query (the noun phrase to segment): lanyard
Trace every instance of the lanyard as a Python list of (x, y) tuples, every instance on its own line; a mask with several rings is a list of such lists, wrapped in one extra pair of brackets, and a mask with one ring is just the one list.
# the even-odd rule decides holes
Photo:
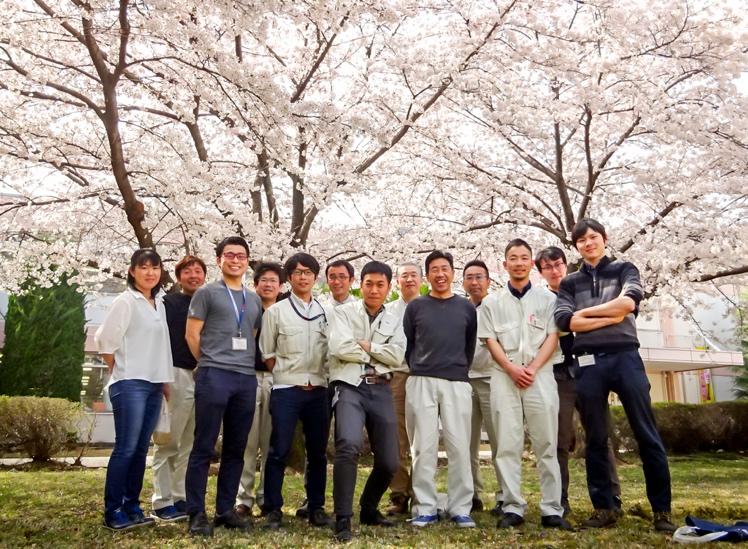
[(319, 303), (315, 298), (312, 302), (317, 303), (322, 310), (322, 313), (311, 317), (307, 317), (302, 314), (297, 308), (291, 296), (289, 296), (288, 299), (295, 313), (301, 318), (306, 321), (313, 321), (322, 317), (327, 321), (325, 312), (323, 307)]
[(237, 325), (238, 337), (242, 337), (241, 330), (241, 326), (244, 315), (246, 308), (246, 290), (242, 284), (242, 295), (243, 299), (241, 309), (238, 308), (235, 300), (231, 291), (223, 280), (222, 282), (227, 291), (234, 309), (235, 317), (237, 321)]

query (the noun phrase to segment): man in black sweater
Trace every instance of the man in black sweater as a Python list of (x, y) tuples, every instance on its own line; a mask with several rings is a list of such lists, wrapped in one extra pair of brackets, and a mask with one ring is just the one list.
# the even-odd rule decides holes
[(437, 495), (435, 483), (440, 420), (449, 463), (447, 512), (458, 527), (476, 527), (469, 514), (472, 502), (473, 488), (470, 464), (470, 439), (472, 395), (468, 372), (475, 351), (477, 330), (477, 317), (475, 309), (467, 299), (454, 295), (451, 288), (454, 277), (453, 257), (448, 253), (433, 251), (425, 260), (426, 275), (431, 287), (430, 293), (409, 303), (405, 312), (403, 324), (407, 341), (406, 358), (411, 372), (406, 384), (406, 425), (413, 458), (412, 485), (414, 496), (412, 525), (422, 527), (437, 522)]
[(603, 225), (593, 219), (583, 219), (572, 228), (572, 240), (585, 261), (581, 269), (562, 280), (559, 289), (555, 318), (559, 329), (564, 332), (575, 331), (573, 351), (577, 357), (580, 370), (576, 388), (581, 419), (586, 433), (586, 462), (588, 491), (596, 512), (582, 525), (588, 527), (604, 527), (615, 523), (617, 519), (609, 469), (608, 446), (608, 395), (611, 390), (617, 393), (637, 441), (644, 471), (648, 497), (654, 513), (654, 526), (657, 531), (672, 532), (676, 529), (671, 520), (671, 486), (667, 457), (656, 425), (649, 394), (650, 386), (640, 354), (635, 319), (643, 293), (638, 270), (632, 263), (609, 259), (605, 254), (607, 235)]

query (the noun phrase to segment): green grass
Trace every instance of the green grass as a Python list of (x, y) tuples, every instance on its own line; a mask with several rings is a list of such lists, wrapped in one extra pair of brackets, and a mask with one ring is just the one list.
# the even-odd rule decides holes
[[(313, 528), (293, 517), (286, 518), (286, 528), (280, 532), (267, 532), (259, 528), (240, 534), (219, 529), (212, 540), (205, 542), (190, 539), (186, 534), (186, 524), (161, 524), (154, 527), (118, 534), (112, 533), (101, 527), (104, 470), (67, 469), (57, 470), (33, 469), (12, 470), (0, 468), (0, 547), (109, 547), (126, 548), (163, 547), (326, 547), (332, 545), (330, 530)], [(646, 500), (641, 467), (637, 462), (620, 466), (626, 516), (613, 529), (571, 532), (544, 531), (539, 527), (537, 475), (530, 464), (525, 464), (524, 486), (529, 505), (526, 525), (514, 531), (500, 531), (495, 528), (495, 519), (487, 512), (475, 513), (478, 529), (460, 530), (450, 524), (441, 524), (418, 531), (404, 522), (391, 530), (354, 526), (355, 540), (349, 547), (463, 547), (467, 546), (560, 547), (660, 547), (669, 544), (669, 538), (652, 530), (649, 506)], [(724, 523), (748, 518), (748, 458), (730, 453), (671, 457), (674, 516), (680, 524), (688, 513)], [(591, 509), (586, 495), (583, 460), (572, 460), (571, 502), (574, 512), (572, 522), (585, 518)], [(288, 474), (285, 485), (286, 504), (284, 511), (291, 515), (302, 499), (302, 477), (297, 474)], [(488, 508), (495, 482), (488, 467), (483, 467), (483, 477), (488, 489), (483, 498)], [(210, 477), (208, 504), (211, 513), (216, 477)], [(148, 470), (143, 494), (147, 505), (151, 493), (150, 474)], [(440, 468), (438, 478), (440, 489), (445, 491), (446, 469)], [(360, 467), (359, 491), (370, 469)], [(331, 483), (328, 479), (327, 510), (332, 508)]]

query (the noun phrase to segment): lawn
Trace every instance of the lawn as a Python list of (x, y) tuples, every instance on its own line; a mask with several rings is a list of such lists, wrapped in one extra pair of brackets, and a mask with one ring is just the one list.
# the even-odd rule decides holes
[[(102, 494), (105, 471), (73, 469), (61, 470), (14, 470), (0, 468), (0, 547), (109, 547), (126, 548), (163, 547), (325, 547), (331, 545), (330, 530), (313, 528), (295, 518), (287, 517), (285, 530), (278, 532), (267, 532), (258, 527), (248, 533), (236, 533), (218, 529), (213, 539), (207, 542), (193, 540), (186, 535), (186, 524), (161, 524), (154, 527), (116, 534), (101, 527)], [(641, 468), (638, 463), (622, 464), (619, 469), (623, 485), (626, 514), (616, 528), (593, 531), (561, 532), (539, 528), (537, 474), (526, 462), (524, 488), (530, 505), (525, 526), (513, 531), (500, 531), (495, 528), (495, 519), (486, 511), (474, 515), (479, 527), (472, 530), (461, 530), (446, 522), (419, 531), (403, 522), (391, 530), (354, 526), (356, 537), (350, 547), (453, 547), (476, 546), (568, 547), (647, 547), (668, 545), (669, 537), (652, 531), (649, 507), (646, 501)], [(748, 518), (748, 457), (731, 454), (694, 455), (670, 458), (673, 481), (674, 517), (679, 524), (690, 514), (724, 523)], [(584, 519), (590, 511), (585, 489), (583, 460), (572, 460), (572, 522)], [(285, 477), (286, 512), (292, 514), (302, 498), (302, 477), (296, 473)], [(483, 476), (489, 490), (494, 488), (488, 467), (483, 467)], [(441, 489), (445, 490), (446, 470), (440, 467), (438, 479)], [(144, 492), (147, 500), (151, 493), (150, 474), (148, 470)], [(332, 508), (330, 474), (328, 478), (327, 510)], [(359, 490), (369, 469), (361, 467)], [(210, 477), (209, 494), (215, 491), (215, 477)], [(490, 496), (484, 495), (488, 507)]]

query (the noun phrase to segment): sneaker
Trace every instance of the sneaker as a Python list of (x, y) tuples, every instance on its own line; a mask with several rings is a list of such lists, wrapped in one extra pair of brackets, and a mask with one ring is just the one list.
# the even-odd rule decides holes
[(245, 517), (241, 517), (233, 508), (220, 514), (216, 514), (213, 521), (214, 527), (220, 527), (222, 526), (228, 529), (247, 530), (251, 528), (252, 524), (249, 518)]
[(309, 512), (309, 523), (314, 526), (321, 527), (329, 527), (333, 526), (333, 521), (325, 512), (322, 508), (319, 508)]
[(309, 518), (308, 501), (305, 497), (301, 505), (296, 511), (295, 515), (299, 518), (305, 519)]
[(502, 515), (503, 515), (503, 509), (502, 511), (503, 501), (498, 501), (496, 504), (490, 511), (491, 514), (498, 517)]
[(352, 539), (351, 519), (348, 516), (343, 518), (338, 518), (335, 523), (334, 536), (333, 536), (336, 541), (344, 543), (350, 542)]
[(138, 526), (149, 526), (155, 524), (155, 519), (151, 517), (146, 517), (143, 511), (140, 507), (136, 507), (126, 511), (128, 518)]
[(389, 527), (394, 527), (395, 523), (385, 518), (377, 509), (371, 510), (366, 510), (362, 509), (360, 513), (360, 524), (376, 526)]
[(115, 510), (109, 519), (105, 518), (103, 523), (105, 528), (114, 531), (123, 531), (138, 527), (140, 525), (130, 520), (126, 513), (120, 509)]
[(559, 528), (557, 529), (572, 531), (573, 529), (570, 523), (562, 517), (557, 515), (549, 515), (541, 517), (541, 525), (546, 528)]
[(424, 527), (434, 523), (438, 522), (438, 515), (418, 515), (410, 521), (411, 526)]
[(502, 517), (498, 520), (497, 524), (497, 528), (507, 528), (521, 526), (524, 522), (524, 517), (515, 513), (508, 512), (510, 513), (504, 513)]
[(282, 525), (282, 517), (283, 515), (281, 509), (277, 509), (268, 511), (265, 522), (263, 526), (265, 528), (273, 530), (278, 530)]
[(401, 515), (407, 515), (409, 512), (409, 502), (410, 498), (406, 495), (400, 494), (392, 494), (391, 497), (391, 505), (386, 509), (386, 513), (388, 516)]
[(473, 498), (472, 501), (471, 509), (471, 513), (476, 512), (480, 512), (484, 510), (484, 505), (481, 499), (479, 498)]
[(464, 528), (475, 528), (476, 524), (472, 518), (468, 515), (458, 515), (451, 518), (452, 522), (456, 524), (457, 527)]
[(203, 510), (190, 516), (189, 521), (188, 532), (190, 536), (211, 537), (213, 536), (213, 527), (208, 520), (206, 513)]
[(601, 528), (611, 526), (615, 524), (618, 518), (616, 513), (614, 510), (600, 509), (595, 509), (592, 515), (586, 520), (581, 523), (582, 528)]
[(654, 527), (656, 531), (662, 532), (671, 533), (675, 532), (677, 528), (672, 522), (671, 512), (654, 512)]
[(153, 518), (160, 521), (169, 522), (176, 522), (189, 519), (187, 513), (179, 512), (174, 505), (170, 505), (158, 509), (153, 509), (150, 515)]

